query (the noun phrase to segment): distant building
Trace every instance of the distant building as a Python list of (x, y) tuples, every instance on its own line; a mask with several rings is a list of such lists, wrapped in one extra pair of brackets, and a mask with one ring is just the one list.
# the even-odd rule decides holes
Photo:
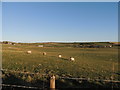
[(12, 43), (12, 45), (17, 45), (14, 43)]
[(3, 41), (4, 44), (13, 44), (11, 42), (7, 41)]
[(6, 41), (1, 42), (4, 44), (16, 45), (16, 43), (14, 42)]
[(38, 47), (43, 47), (43, 45), (38, 45)]

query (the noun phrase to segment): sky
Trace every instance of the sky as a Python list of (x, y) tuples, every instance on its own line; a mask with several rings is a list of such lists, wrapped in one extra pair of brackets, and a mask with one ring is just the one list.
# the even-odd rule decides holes
[(119, 2), (119, 0), (2, 0), (2, 2)]
[(118, 39), (118, 3), (116, 2), (65, 2), (3, 2), (2, 5), (2, 39), (7, 41), (26, 42), (45, 42), (45, 41), (49, 42), (58, 41), (62, 42), (77, 41), (83, 42), (84, 41), (117, 41)]
[(2, 40), (2, 3), (0, 1), (0, 40)]

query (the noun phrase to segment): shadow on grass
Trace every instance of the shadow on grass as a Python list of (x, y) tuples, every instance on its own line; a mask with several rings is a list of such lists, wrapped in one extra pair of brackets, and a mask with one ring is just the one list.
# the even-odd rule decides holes
[[(46, 81), (43, 81), (43, 80), (34, 80), (34, 81), (28, 82), (29, 81), (23, 80), (23, 79), (19, 78), (19, 76), (17, 78), (16, 75), (13, 75), (13, 74), (8, 74), (8, 75), (6, 75), (6, 77), (2, 79), (2, 83), (6, 85), (16, 85), (16, 86), (4, 86), (2, 87), (2, 90), (18, 90), (19, 89), (21, 90), (21, 89), (24, 89), (27, 90), (27, 87), (37, 87), (38, 89), (44, 90), (44, 88), (47, 88), (48, 87), (48, 83)], [(26, 86), (26, 88), (20, 88), (19, 86)], [(36, 90), (37, 89), (31, 88), (31, 90)], [(28, 90), (30, 90), (30, 88)], [(17, 86), (18, 86), (18, 87)]]
[(69, 59), (63, 58), (60, 59), (64, 60), (69, 61)]
[(120, 83), (115, 83), (113, 87), (112, 87), (113, 83), (109, 83), (95, 82), (90, 82), (85, 80), (80, 82), (75, 80), (67, 80), (63, 81), (59, 80), (56, 80), (56, 87), (59, 89), (66, 88), (120, 88), (120, 84), (119, 86)]
[[(7, 75), (7, 77), (3, 78), (3, 84), (16, 85), (22, 86), (35, 87), (40, 88), (38, 89), (29, 89), (17, 87), (7, 86), (9, 87), (5, 86), (1, 89), (4, 90), (23, 90), (21, 89), (26, 90), (49, 90), (49, 84), (50, 86), (49, 79), (50, 78), (46, 78), (45, 82), (44, 80), (37, 79), (33, 81), (29, 82), (26, 81), (21, 79), (21, 77), (20, 79), (18, 75), (16, 78), (16, 76), (12, 74), (8, 74), (10, 75)], [(96, 82), (84, 81), (86, 80), (82, 81), (70, 80), (61, 79), (57, 79), (56, 82), (56, 87), (57, 89), (55, 90), (60, 90), (66, 88), (64, 89), (71, 88), (77, 88), (75, 89), (80, 88), (120, 88), (120, 83), (110, 83)]]
[[(61, 57), (62, 58), (57, 57), (59, 59), (60, 59), (64, 60), (69, 61), (69, 59)], [(55, 58), (56, 57), (57, 56), (50, 56)]]

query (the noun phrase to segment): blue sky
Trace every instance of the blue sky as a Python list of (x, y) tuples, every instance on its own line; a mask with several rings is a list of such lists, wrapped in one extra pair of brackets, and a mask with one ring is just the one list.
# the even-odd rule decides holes
[(0, 1), (0, 42), (2, 39), (2, 3)]
[(107, 2), (100, 3), (96, 2), (84, 2), (86, 3), (81, 2), (77, 3), (69, 2), (56, 2), (58, 3), (50, 2), (44, 2), (46, 3), (40, 2), (35, 2), (37, 3), (31, 2), (11, 2), (13, 3), (7, 2), (2, 4), (2, 19), (3, 19), (2, 23), (3, 29), (2, 27), (3, 32), (2, 37), (3, 35), (3, 40), (13, 41), (20, 42), (31, 42), (52, 41), (117, 41), (118, 39), (118, 9), (117, 2), (111, 2), (113, 3)]

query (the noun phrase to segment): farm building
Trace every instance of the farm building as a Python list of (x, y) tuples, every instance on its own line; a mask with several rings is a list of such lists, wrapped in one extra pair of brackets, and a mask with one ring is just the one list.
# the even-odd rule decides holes
[(7, 41), (3, 41), (3, 44), (8, 44), (15, 45), (15, 43), (13, 42)]
[(12, 45), (17, 45), (14, 43), (12, 43)]
[(13, 44), (11, 42), (7, 42), (9, 43), (5, 43), (8, 44)]
[(43, 45), (38, 45), (38, 47), (43, 47)]

